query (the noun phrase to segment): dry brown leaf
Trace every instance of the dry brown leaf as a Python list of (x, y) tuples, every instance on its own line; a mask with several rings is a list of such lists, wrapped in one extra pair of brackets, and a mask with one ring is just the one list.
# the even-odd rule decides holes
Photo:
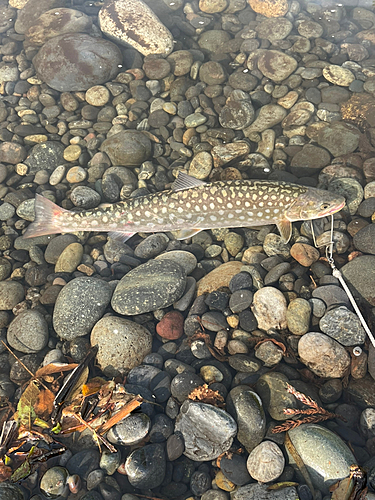
[(42, 390), (39, 394), (38, 398), (34, 406), (35, 414), (40, 418), (44, 420), (49, 420), (50, 417), (53, 410), (53, 403), (55, 396), (50, 390)]
[(0, 483), (6, 481), (11, 477), (12, 473), (12, 469), (9, 467), (2, 463), (0, 463)]
[(39, 396), (40, 390), (37, 385), (36, 381), (31, 381), (22, 394), (18, 403), (17, 408), (18, 417), (20, 424), (24, 426), (28, 429), (31, 429), (32, 423), (36, 416), (34, 408)]
[(67, 364), (65, 363), (51, 363), (39, 369), (38, 369), (35, 375), (38, 378), (43, 377), (49, 375), (56, 374), (72, 370), (78, 366), (76, 363)]
[(96, 377), (92, 379), (91, 379), (85, 384), (82, 387), (82, 393), (84, 397), (97, 393), (106, 383), (107, 385), (107, 381), (100, 377)]

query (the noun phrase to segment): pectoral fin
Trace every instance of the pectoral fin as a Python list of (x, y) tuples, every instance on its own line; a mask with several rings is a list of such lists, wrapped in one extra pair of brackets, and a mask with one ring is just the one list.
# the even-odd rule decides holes
[(288, 243), (291, 237), (292, 233), (292, 224), (288, 219), (284, 219), (280, 221), (277, 224), (278, 229), (285, 243)]
[(202, 231), (204, 229), (186, 229), (184, 230), (172, 231), (172, 233), (178, 241), (179, 240), (183, 240), (192, 237), (196, 234)]

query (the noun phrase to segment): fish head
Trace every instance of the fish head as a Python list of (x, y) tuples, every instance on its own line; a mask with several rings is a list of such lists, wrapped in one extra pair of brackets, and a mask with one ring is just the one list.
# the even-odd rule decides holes
[(295, 221), (316, 219), (331, 215), (341, 210), (345, 205), (345, 199), (344, 197), (328, 191), (312, 188), (308, 188), (306, 191), (298, 196), (295, 201), (287, 210), (285, 214), (286, 218), (291, 222)]

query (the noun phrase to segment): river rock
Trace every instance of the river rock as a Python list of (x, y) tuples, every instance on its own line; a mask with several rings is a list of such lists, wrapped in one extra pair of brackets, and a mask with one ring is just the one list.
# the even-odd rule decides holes
[[(288, 431), (289, 437), (306, 467), (308, 471), (314, 486), (325, 494), (329, 495), (329, 488), (339, 480), (348, 476), (350, 466), (357, 461), (350, 450), (337, 434), (322, 426), (315, 424), (304, 424), (296, 428)], [(293, 458), (287, 449), (290, 463), (295, 463)]]
[(71, 340), (88, 334), (97, 321), (101, 318), (111, 298), (112, 290), (109, 284), (105, 281), (89, 277), (79, 277), (74, 279), (64, 286), (57, 298), (53, 315), (53, 325), (56, 332), (59, 337), (65, 340)]
[(258, 62), (258, 68), (262, 73), (265, 77), (269, 78), (278, 84), (284, 80), (296, 70), (298, 64), (296, 60), (292, 57), (280, 51), (276, 50), (265, 50), (260, 56)]
[(142, 0), (109, 0), (101, 9), (98, 16), (100, 28), (104, 34), (118, 43), (127, 45), (129, 44), (145, 56), (153, 54), (158, 54), (166, 56), (172, 52), (173, 48), (173, 37), (169, 30), (164, 26), (152, 10)]
[(175, 431), (181, 432), (185, 442), (185, 448), (184, 455), (192, 460), (199, 461), (206, 461), (213, 460), (230, 448), (237, 431), (237, 426), (235, 421), (228, 413), (221, 409), (208, 404), (186, 400), (181, 406), (179, 415), (176, 420)]
[(27, 42), (33, 45), (41, 46), (51, 38), (68, 33), (88, 33), (92, 28), (92, 22), (89, 16), (77, 10), (59, 7), (48, 11), (42, 14), (32, 26), (27, 31), (25, 35)]
[(227, 406), (227, 410), (236, 420), (238, 428), (237, 438), (241, 444), (245, 446), (246, 450), (250, 452), (261, 442), (264, 437), (266, 428), (266, 421), (264, 412), (262, 402), (258, 395), (247, 386), (243, 385), (239, 385), (232, 389), (228, 395), (226, 402)]
[(14, 318), (8, 328), (7, 337), (8, 342), (11, 347), (21, 352), (29, 354), (36, 353), (43, 349), (47, 344), (49, 335), (47, 323), (41, 313), (35, 310), (26, 310)]
[(139, 413), (137, 414), (132, 414), (122, 420), (110, 429), (107, 435), (108, 439), (111, 443), (126, 446), (132, 446), (142, 441), (147, 435), (151, 427), (151, 422), (149, 417), (143, 413)]
[(293, 334), (298, 335), (302, 335), (306, 333), (309, 329), (310, 320), (311, 312), (311, 307), (310, 303), (306, 300), (302, 298), (297, 298), (289, 303), (286, 315), (287, 324), (288, 328)]
[(349, 287), (355, 298), (372, 306), (375, 306), (375, 256), (371, 255), (365, 255), (356, 258), (347, 263), (340, 269)]
[(134, 130), (124, 130), (111, 136), (102, 143), (101, 150), (108, 155), (113, 165), (132, 166), (139, 166), (149, 158), (151, 154), (151, 142), (149, 138), (140, 131)]
[(252, 478), (262, 483), (267, 483), (273, 481), (279, 477), (284, 470), (285, 460), (282, 452), (279, 446), (275, 443), (271, 441), (264, 441), (258, 445), (255, 449), (251, 451), (247, 460), (247, 468)]
[(264, 287), (255, 292), (251, 309), (258, 322), (258, 327), (263, 330), (267, 331), (272, 328), (279, 329), (281, 330), (286, 328), (287, 324), (286, 316), (287, 308), (286, 299), (281, 291), (273, 287)]
[(14, 281), (2, 281), (0, 284), (0, 311), (12, 310), (17, 304), (23, 300), (25, 292), (24, 293), (24, 288), (21, 283)]
[(64, 146), (60, 142), (54, 141), (47, 141), (40, 144), (37, 144), (32, 148), (24, 162), (29, 168), (29, 173), (34, 174), (41, 170), (47, 170), (51, 172), (61, 164), (65, 162), (63, 156)]
[(61, 7), (61, 0), (28, 0), (18, 13), (17, 19), (16, 19), (14, 27), (16, 32), (20, 34), (26, 33), (29, 28), (34, 25), (40, 16), (45, 12), (56, 7)]
[(338, 157), (355, 151), (359, 145), (360, 131), (354, 125), (344, 122), (335, 122), (321, 129), (318, 134), (318, 144), (328, 150), (333, 156)]
[(233, 277), (238, 274), (243, 266), (243, 263), (238, 261), (232, 261), (222, 264), (218, 267), (210, 272), (205, 276), (198, 282), (197, 294), (198, 296), (207, 293), (209, 293), (222, 287), (228, 287), (230, 282)]
[(84, 91), (95, 85), (101, 84), (111, 80), (116, 76), (122, 63), (122, 55), (118, 47), (111, 42), (100, 38), (95, 38), (83, 33), (68, 33), (48, 40), (41, 48), (32, 61), (39, 77), (52, 88), (61, 92), (78, 91)]
[[(281, 489), (277, 490), (269, 490), (269, 484), (251, 483), (252, 484), (247, 484), (239, 488), (234, 492), (233, 496), (233, 500), (294, 500), (299, 498), (299, 494), (294, 486), (286, 486)], [(261, 3), (264, 3), (264, 0), (257, 0)], [(252, 0), (252, 3), (256, 1)]]
[(136, 366), (140, 365), (144, 357), (151, 352), (152, 341), (152, 337), (149, 331), (144, 327), (128, 319), (112, 316), (106, 316), (97, 322), (92, 330), (90, 340), (92, 345), (98, 345), (99, 349), (97, 356), (97, 360), (103, 371), (109, 374), (121, 372), (121, 374), (126, 373)]
[(166, 458), (163, 445), (159, 444), (149, 444), (131, 452), (127, 459), (126, 458), (124, 469), (130, 484), (135, 488), (150, 489), (155, 488), (163, 482), (166, 471)]
[(319, 326), (321, 331), (341, 344), (345, 346), (355, 346), (359, 344), (363, 344), (366, 338), (366, 334), (357, 315), (344, 306), (342, 306), (330, 310), (320, 319)]
[(286, 408), (296, 408), (297, 406), (296, 398), (287, 391), (287, 385), (289, 381), (285, 374), (275, 372), (271, 372), (263, 375), (259, 378), (256, 384), (256, 390), (263, 402), (264, 406), (270, 415), (274, 420), (281, 421), (287, 420), (289, 417), (282, 412)]
[(186, 275), (184, 270), (178, 263), (168, 259), (161, 260), (152, 260), (137, 267), (124, 276), (118, 284), (114, 292), (112, 300), (112, 306), (114, 310), (120, 314), (127, 315), (135, 315), (157, 310), (158, 309), (168, 307), (180, 298), (184, 292), (186, 284)]
[(261, 107), (258, 115), (252, 124), (243, 130), (245, 137), (249, 137), (253, 132), (262, 132), (266, 130), (271, 128), (282, 121), (287, 115), (287, 110), (282, 107), (275, 104), (268, 104)]
[(326, 335), (318, 332), (309, 332), (302, 336), (298, 344), (298, 353), (303, 363), (317, 375), (324, 378), (342, 378), (350, 364), (350, 356), (342, 345)]

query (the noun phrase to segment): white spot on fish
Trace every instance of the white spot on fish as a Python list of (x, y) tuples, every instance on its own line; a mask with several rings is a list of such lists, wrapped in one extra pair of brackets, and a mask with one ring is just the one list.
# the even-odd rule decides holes
[(210, 216), (211, 221), (216, 221), (217, 219), (217, 217), (213, 215)]
[(227, 208), (232, 209), (233, 207), (232, 203), (228, 203), (227, 206)]
[(167, 213), (167, 208), (166, 207), (162, 207), (162, 212), (163, 214)]
[(258, 212), (257, 215), (258, 217), (262, 217), (263, 216), (263, 212)]
[(215, 207), (214, 203), (210, 203), (210, 208), (213, 210)]
[(280, 210), (276, 208), (273, 210), (274, 215), (275, 214), (278, 214)]
[(92, 226), (98, 226), (99, 224), (100, 223), (96, 220), (93, 220), (91, 223)]
[(179, 212), (177, 213), (182, 213), (183, 212), (183, 208), (182, 207), (178, 207), (177, 211)]
[(220, 210), (219, 209), (218, 214), (222, 216), (223, 214), (224, 216), (224, 210)]
[(253, 212), (247, 212), (247, 213), (249, 217), (253, 217), (254, 213), (253, 215)]
[(147, 217), (150, 217), (151, 216), (151, 212), (147, 211), (146, 210), (144, 215)]
[(108, 217), (107, 216), (103, 216), (102, 221), (105, 223), (109, 222), (108, 221)]
[(227, 219), (231, 219), (235, 216), (231, 213), (229, 213), (227, 217), (229, 218)]

